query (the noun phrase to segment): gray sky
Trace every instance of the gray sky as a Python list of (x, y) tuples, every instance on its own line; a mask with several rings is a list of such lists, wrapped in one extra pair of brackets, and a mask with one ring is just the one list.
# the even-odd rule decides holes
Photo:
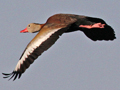
[(97, 17), (104, 19), (107, 23), (113, 27), (115, 31), (117, 39), (113, 41), (99, 41), (95, 42), (86, 37), (83, 33), (79, 31), (62, 35), (60, 39), (48, 50), (41, 55), (26, 71), (21, 78), (14, 81), (7, 81), (7, 79), (2, 79), (3, 75), (0, 74), (0, 90), (120, 90), (120, 32), (119, 28), (120, 18), (120, 0), (58, 0), (60, 1), (54, 0), (0, 0), (0, 32), (1, 30), (0, 37), (0, 47), (1, 45), (0, 54), (1, 58), (0, 63), (0, 73), (4, 72), (4, 73), (8, 73), (12, 72), (16, 65), (22, 53), (26, 46), (30, 41), (36, 34), (24, 33), (25, 34), (18, 33), (23, 29), (30, 23), (34, 22), (38, 23), (42, 23), (46, 22), (47, 18), (54, 14), (59, 13), (67, 13)]

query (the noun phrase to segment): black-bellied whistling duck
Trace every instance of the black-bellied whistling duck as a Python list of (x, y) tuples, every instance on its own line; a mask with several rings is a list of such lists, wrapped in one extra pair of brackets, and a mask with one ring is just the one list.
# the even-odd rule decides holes
[(62, 34), (65, 33), (71, 32), (79, 30), (83, 32), (89, 38), (94, 41), (99, 40), (114, 40), (116, 38), (114, 32), (114, 30), (108, 25), (107, 25), (105, 21), (99, 18), (96, 18), (79, 15), (69, 14), (56, 14), (48, 18), (48, 19), (45, 24), (32, 23), (28, 25), (25, 29), (21, 31), (21, 33), (24, 32), (32, 32), (32, 33), (36, 32), (40, 31), (39, 32), (31, 41), (27, 46), (20, 58), (15, 68), (12, 73), (8, 74), (2, 73), (6, 76), (3, 78), (8, 78), (9, 76), (11, 80), (12, 77), (14, 81), (17, 77), (20, 78), (21, 76), (30, 65), (31, 64), (33, 63), (36, 58), (53, 45)]

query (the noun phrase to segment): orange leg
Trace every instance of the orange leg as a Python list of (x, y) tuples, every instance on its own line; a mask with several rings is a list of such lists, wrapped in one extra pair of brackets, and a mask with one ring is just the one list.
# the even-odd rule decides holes
[(96, 23), (92, 25), (81, 25), (78, 27), (89, 28), (87, 29), (96, 28), (104, 28), (105, 24), (97, 23)]

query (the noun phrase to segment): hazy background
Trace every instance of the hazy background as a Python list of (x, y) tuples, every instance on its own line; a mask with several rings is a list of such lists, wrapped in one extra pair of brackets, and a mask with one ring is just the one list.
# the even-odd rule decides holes
[[(120, 90), (120, 29), (120, 0), (58, 0), (1, 0), (0, 3), (0, 48), (1, 46), (0, 53), (0, 90)], [(26, 33), (18, 33), (27, 26), (27, 24), (34, 22), (39, 23), (45, 23), (48, 17), (57, 13), (67, 13), (83, 15), (97, 17), (104, 19), (107, 23), (113, 27), (115, 31), (117, 39), (113, 41), (99, 41), (95, 42), (86, 37), (83, 33), (79, 31), (62, 35), (60, 39), (47, 51), (42, 54), (26, 71), (21, 78), (14, 81), (8, 81), (8, 79), (3, 79), (2, 72), (7, 73), (12, 72), (16, 65), (22, 53), (26, 46), (30, 41), (36, 34)]]

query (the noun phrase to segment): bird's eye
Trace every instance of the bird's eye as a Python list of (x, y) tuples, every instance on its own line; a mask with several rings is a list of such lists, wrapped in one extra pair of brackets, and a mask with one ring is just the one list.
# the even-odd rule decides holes
[(30, 27), (30, 25), (27, 26)]

